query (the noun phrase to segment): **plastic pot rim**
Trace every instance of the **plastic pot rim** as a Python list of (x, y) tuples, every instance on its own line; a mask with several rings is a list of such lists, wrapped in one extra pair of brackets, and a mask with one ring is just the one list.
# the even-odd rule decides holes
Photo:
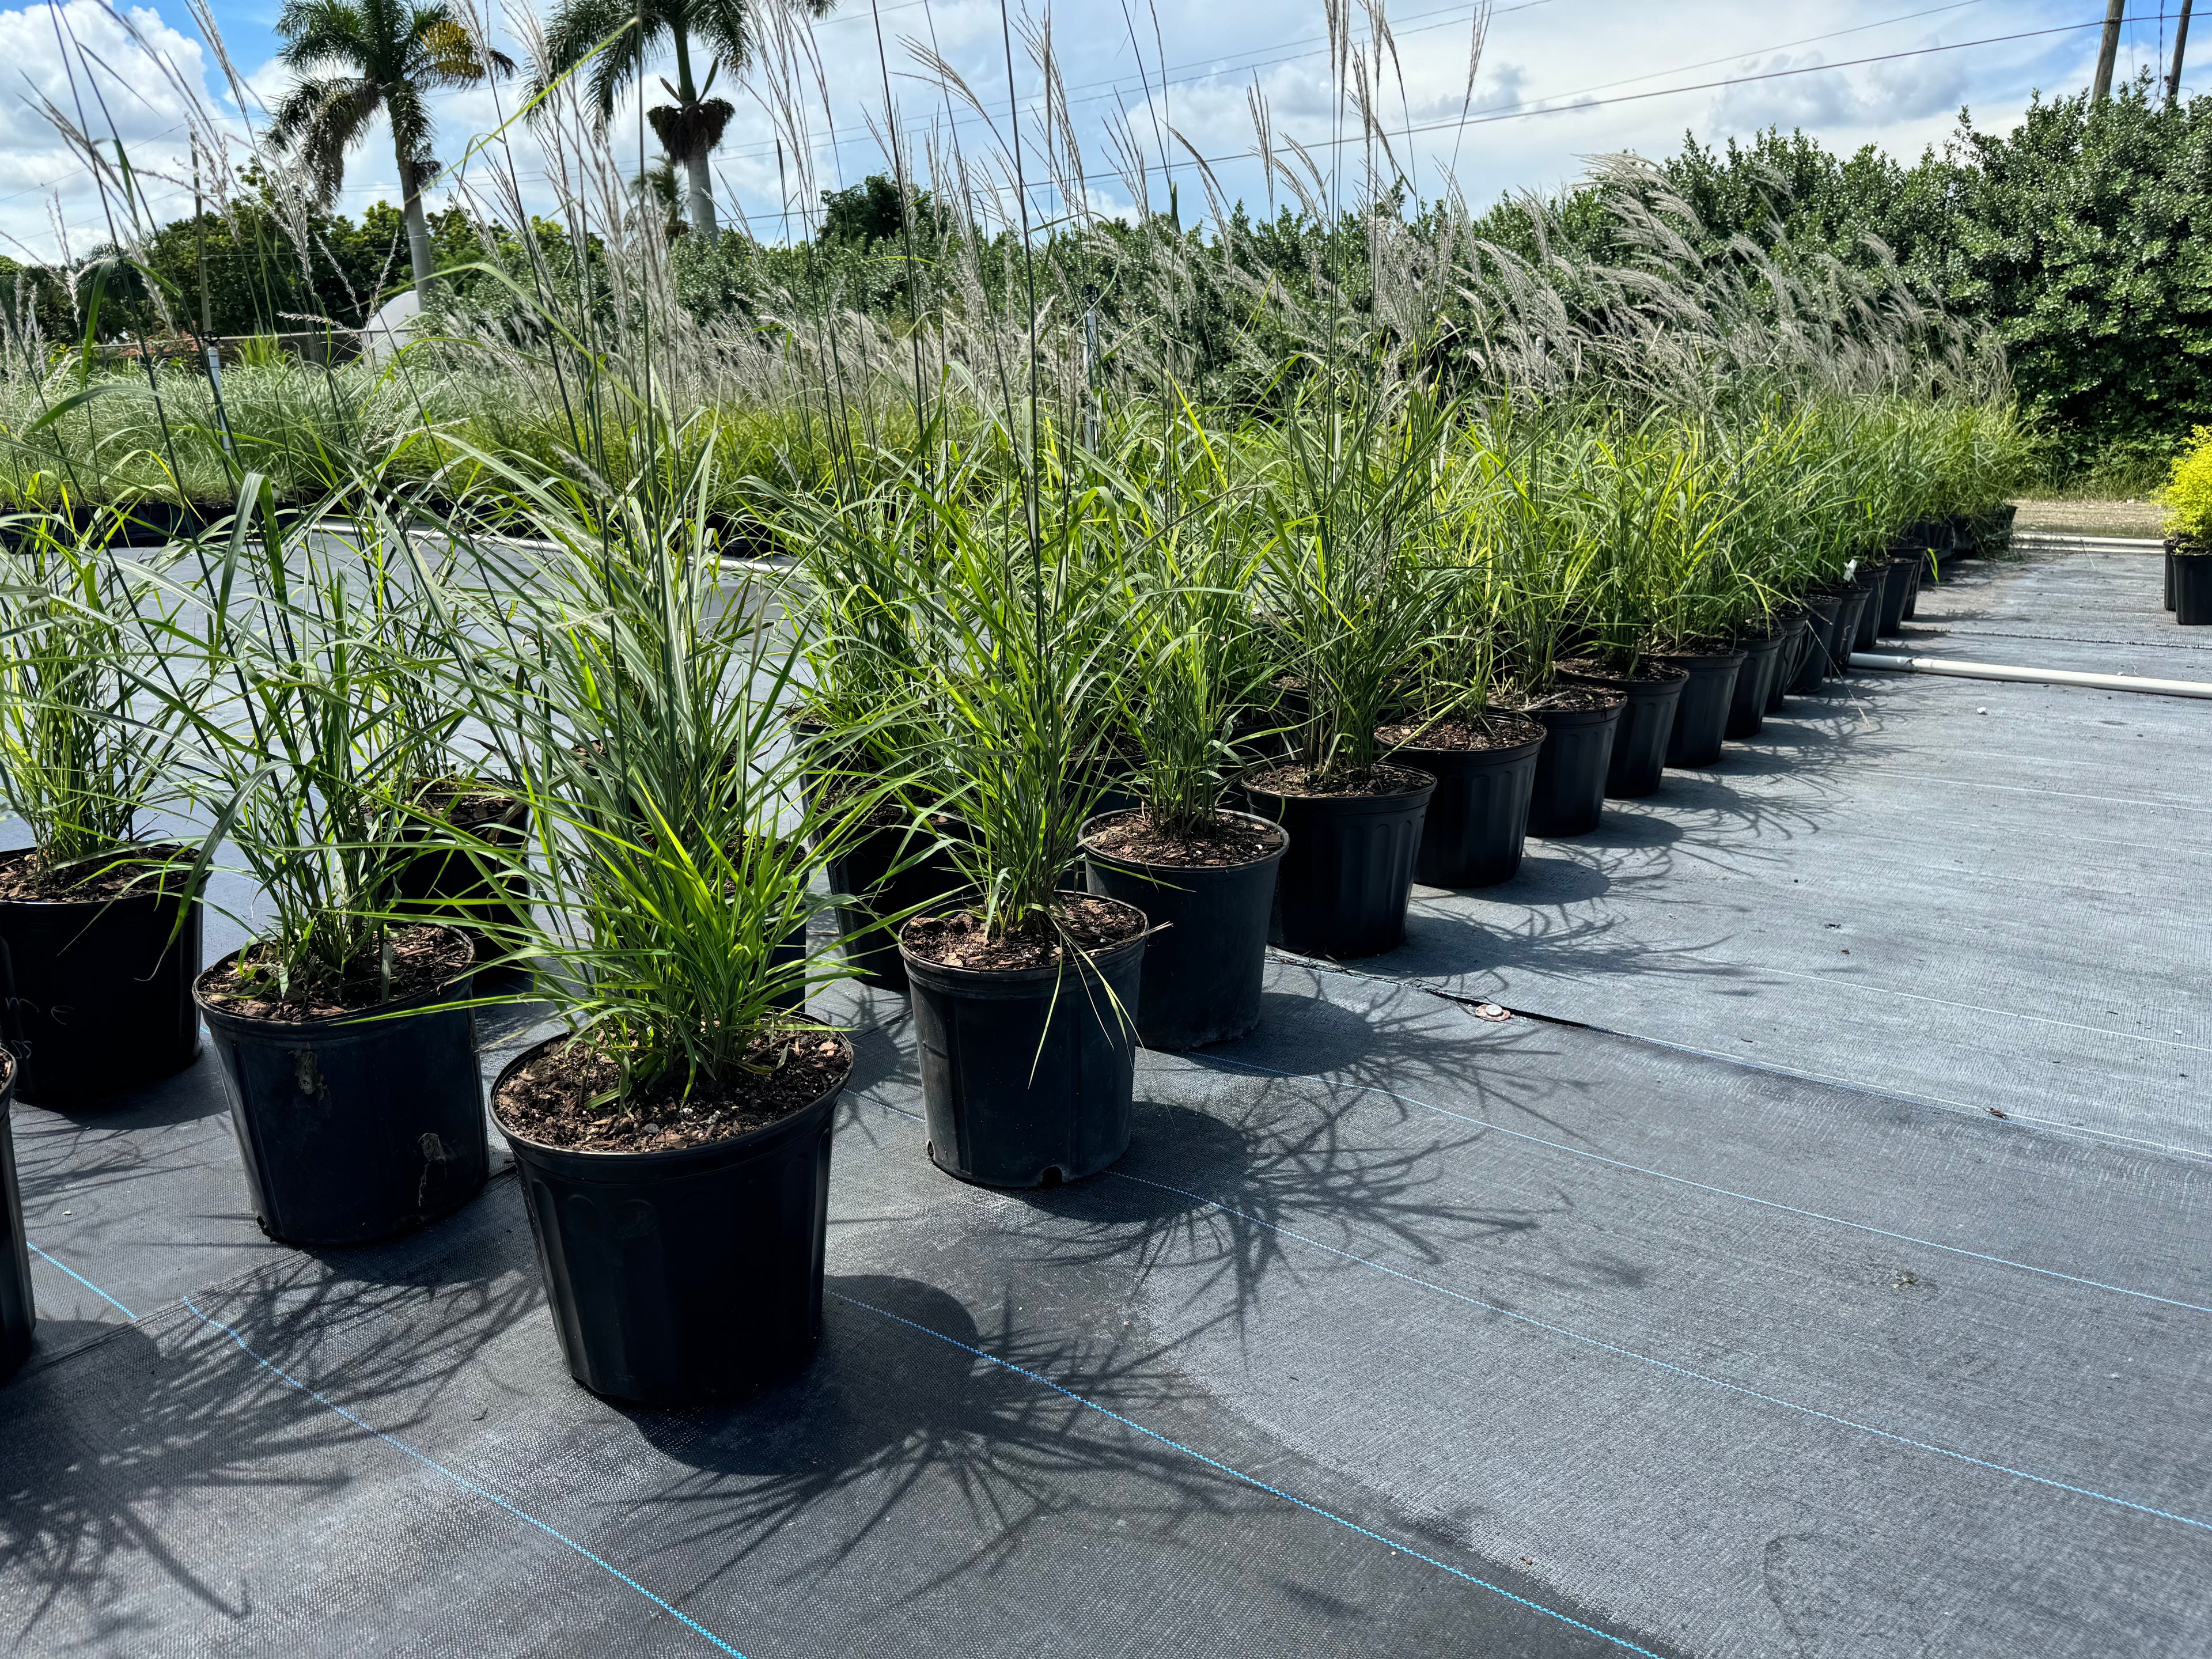
[[(399, 1014), (426, 1011), (466, 997), (477, 970), (472, 941), (471, 965), (450, 980), (407, 997), (357, 1010), (301, 1020), (284, 1020), (241, 1014), (210, 1001), (203, 992), (204, 982), (219, 969), (229, 965), (258, 939), (229, 952), (194, 975), (191, 983), (192, 1000), (202, 1016), (210, 1023), (241, 1031), (326, 1034), (345, 1028), (373, 1026)], [(458, 936), (468, 941), (466, 931), (444, 923), (421, 923)]]
[(1403, 810), (1403, 803), (1433, 793), (1438, 781), (1434, 775), (1418, 768), (1401, 765), (1393, 760), (1381, 763), (1422, 778), (1425, 781), (1413, 787), (1387, 794), (1349, 793), (1312, 794), (1277, 790), (1255, 782), (1240, 781), (1238, 784), (1249, 796), (1261, 795), (1285, 802), (1338, 804), (1346, 811), (1396, 811)]
[[(1142, 927), (1133, 938), (1089, 952), (1064, 956), (1060, 963), (1032, 968), (965, 968), (940, 963), (911, 951), (903, 936), (916, 918), (911, 918), (899, 928), (898, 949), (910, 975), (918, 970), (936, 976), (947, 987), (967, 983), (1019, 988), (1057, 981), (1073, 966), (1079, 977), (1098, 975), (1127, 952), (1141, 950), (1152, 930), (1150, 920), (1142, 910), (1124, 902), (1073, 890), (1058, 890), (1060, 897), (1113, 904), (1137, 917)], [(962, 895), (963, 902), (975, 896)]]
[[(76, 910), (102, 910), (119, 903), (183, 902), (199, 896), (179, 889), (173, 891), (162, 884), (139, 886), (104, 896), (79, 898), (21, 896), (0, 897), (0, 910), (13, 908), (57, 914)], [(118, 849), (113, 856), (118, 859), (155, 853), (188, 855), (194, 850), (179, 843), (146, 843)], [(38, 850), (28, 847), (0, 854), (0, 861)], [(171, 861), (159, 874), (185, 873), (179, 861)]]
[[(1538, 738), (1519, 744), (1475, 750), (1437, 750), (1409, 745), (1395, 752), (1421, 761), (1453, 768), (1468, 764), (1492, 763), (1506, 766), (1540, 751), (1549, 733), (1540, 729)], [(1433, 769), (1433, 764), (1423, 764), (1409, 769), (1426, 772), (1442, 781), (1442, 775)]]
[[(1188, 866), (1135, 860), (1123, 855), (1100, 851), (1090, 844), (1091, 835), (1109, 819), (1121, 817), (1128, 809), (1098, 814), (1085, 821), (1079, 831), (1079, 846), (1085, 858), (1134, 873), (1166, 872), (1201, 880), (1230, 877), (1281, 859), (1289, 848), (1291, 839), (1287, 828), (1273, 819), (1227, 807), (1216, 807), (1217, 815), (1258, 823), (1273, 831), (1279, 838), (1277, 846), (1256, 857), (1234, 865)], [(1086, 895), (1096, 899), (1105, 896)]]
[(1737, 646), (1725, 652), (1690, 653), (1662, 653), (1656, 659), (1667, 661), (1684, 667), (1686, 672), (1693, 672), (1697, 668), (1717, 668), (1741, 664), (1749, 655), (1748, 647)]
[(749, 1153), (787, 1132), (844, 1093), (858, 1060), (848, 1036), (836, 1034), (846, 1050), (847, 1069), (823, 1094), (771, 1122), (714, 1140), (689, 1146), (645, 1151), (599, 1150), (559, 1147), (543, 1142), (509, 1125), (498, 1111), (499, 1092), (517, 1071), (555, 1044), (572, 1040), (574, 1034), (563, 1032), (548, 1036), (512, 1058), (498, 1073), (487, 1095), (487, 1108), (493, 1122), (513, 1148), (527, 1147), (533, 1158), (580, 1178), (633, 1171), (669, 1168), (695, 1164), (703, 1170), (713, 1167), (713, 1159), (726, 1152)]

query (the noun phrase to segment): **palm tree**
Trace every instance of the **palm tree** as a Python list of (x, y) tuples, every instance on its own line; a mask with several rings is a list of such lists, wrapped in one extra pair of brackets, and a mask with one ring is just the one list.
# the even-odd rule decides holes
[(382, 110), (392, 129), (416, 289), (426, 295), (435, 271), (421, 192), (440, 168), (432, 153), (433, 125), (426, 96), (430, 91), (476, 85), (493, 74), (512, 73), (515, 64), (505, 54), (483, 47), (444, 0), (418, 5), (408, 0), (287, 0), (276, 27), (284, 43), (278, 58), (300, 76), (276, 112), (268, 137), (275, 149), (296, 155), (307, 167), (319, 205), (328, 208), (343, 184), (346, 153), (360, 142), (374, 114)]
[[(694, 231), (711, 240), (717, 231), (708, 163), (735, 111), (726, 100), (708, 96), (720, 70), (742, 70), (752, 56), (757, 0), (561, 0), (547, 26), (540, 88), (589, 60), (585, 83), (603, 122), (611, 118), (616, 100), (643, 71), (647, 56), (665, 43), (675, 57), (676, 81), (660, 82), (675, 102), (648, 109), (646, 116), (671, 161), (686, 170), (690, 220)], [(829, 13), (836, 0), (764, 0), (765, 3), (797, 5), (817, 18)], [(695, 82), (691, 55), (694, 40), (714, 54), (703, 82)]]

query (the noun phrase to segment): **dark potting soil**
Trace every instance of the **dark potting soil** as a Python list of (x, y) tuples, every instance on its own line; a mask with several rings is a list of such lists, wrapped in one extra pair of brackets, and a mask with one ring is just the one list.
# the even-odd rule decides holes
[(1694, 639), (1672, 646), (1660, 654), (1662, 659), (1678, 662), (1687, 658), (1730, 654), (1735, 647), (1733, 641), (1724, 636)]
[(1103, 827), (1085, 839), (1087, 847), (1106, 855), (1133, 862), (1183, 867), (1222, 868), (1253, 863), (1273, 853), (1284, 842), (1279, 830), (1243, 817), (1218, 812), (1209, 825), (1196, 835), (1170, 835), (1154, 830), (1147, 811), (1139, 807), (1116, 813), (1104, 820)]
[(1550, 692), (1517, 705), (1516, 712), (1543, 711), (1566, 711), (1607, 708), (1623, 703), (1626, 694), (1616, 690), (1595, 687), (1568, 685), (1555, 685)]
[[(966, 909), (937, 916), (917, 916), (902, 929), (901, 940), (913, 955), (939, 965), (979, 971), (1031, 969), (1059, 964), (1063, 949), (1059, 931), (1048, 934), (1041, 931), (990, 939), (981, 919)], [(1085, 952), (1120, 945), (1137, 937), (1146, 926), (1142, 914), (1129, 906), (1105, 898), (1069, 896), (1054, 914), (1059, 927)]]
[(474, 947), (466, 933), (432, 923), (392, 927), (389, 936), (393, 960), (388, 992), (382, 989), (378, 963), (373, 957), (349, 969), (342, 984), (295, 988), (293, 994), (279, 999), (272, 983), (252, 971), (261, 947), (249, 945), (240, 955), (204, 970), (197, 987), (209, 1002), (240, 1018), (294, 1023), (366, 1012), (434, 990), (468, 972), (474, 962)]
[(1378, 727), (1376, 739), (1393, 747), (1451, 752), (1477, 752), (1520, 747), (1544, 737), (1542, 726), (1516, 714), (1493, 714), (1467, 720), (1448, 720), (1425, 726), (1410, 723)]
[(617, 1103), (608, 1098), (622, 1075), (617, 1060), (588, 1040), (569, 1039), (551, 1044), (505, 1079), (493, 1096), (492, 1109), (498, 1122), (529, 1140), (564, 1150), (634, 1153), (670, 1151), (706, 1145), (767, 1127), (810, 1104), (843, 1082), (854, 1063), (850, 1043), (836, 1033), (791, 1029), (760, 1033), (747, 1046), (740, 1071), (715, 1085), (674, 1073)]
[(1558, 671), (1621, 685), (1664, 684), (1686, 678), (1688, 670), (1657, 659), (1647, 659), (1639, 672), (1632, 673), (1616, 669), (1595, 659), (1573, 659), (1559, 661), (1556, 665)]
[(440, 779), (423, 786), (416, 797), (417, 806), (455, 829), (471, 832), (508, 817), (519, 805), (514, 793), (465, 779)]
[(1411, 769), (1382, 763), (1364, 774), (1347, 773), (1331, 777), (1319, 775), (1304, 764), (1290, 764), (1272, 768), (1246, 778), (1247, 786), (1264, 792), (1304, 798), (1380, 797), (1407, 793), (1426, 786), (1427, 777)]
[[(915, 808), (895, 794), (880, 799), (869, 811), (861, 823), (868, 830), (905, 827), (916, 822)], [(933, 811), (922, 816), (922, 832), (949, 837), (960, 828), (960, 819), (948, 812)], [(843, 809), (852, 795), (860, 793), (865, 785), (855, 784), (848, 787), (825, 791), (819, 804), (824, 811), (831, 814)]]
[[(59, 879), (59, 873), (49, 869), (34, 848), (0, 854), (0, 900), (15, 902), (79, 902), (109, 900), (133, 893), (153, 893), (161, 884), (154, 871), (144, 863), (134, 862), (118, 868), (96, 872), (88, 878), (72, 881)], [(184, 858), (184, 849), (173, 848), (130, 849), (133, 860), (155, 857)]]

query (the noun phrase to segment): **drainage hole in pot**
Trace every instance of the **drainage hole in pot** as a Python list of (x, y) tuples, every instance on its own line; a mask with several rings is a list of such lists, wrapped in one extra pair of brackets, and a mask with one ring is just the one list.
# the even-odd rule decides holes
[(1040, 1185), (1045, 1188), (1054, 1188), (1061, 1186), (1064, 1181), (1064, 1172), (1057, 1166), (1052, 1166), (1046, 1170)]

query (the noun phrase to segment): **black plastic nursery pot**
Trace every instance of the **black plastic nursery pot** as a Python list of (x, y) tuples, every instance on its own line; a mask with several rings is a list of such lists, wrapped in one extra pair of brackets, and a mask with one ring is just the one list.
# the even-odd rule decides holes
[(2177, 550), (2172, 555), (2175, 621), (2180, 626), (2212, 625), (2212, 549), (2201, 552)]
[(963, 1181), (995, 1188), (1031, 1188), (1080, 1179), (1110, 1165), (1126, 1152), (1133, 1126), (1133, 1066), (1146, 938), (1142, 934), (1054, 965), (1018, 969), (955, 968), (918, 957), (902, 938), (920, 1053), (928, 1155), (939, 1168)]
[(1864, 595), (1850, 648), (1855, 651), (1869, 651), (1875, 648), (1881, 623), (1892, 562), (1887, 560), (1863, 562), (1854, 580)]
[(1903, 619), (1909, 599), (1917, 585), (1919, 560), (1900, 557), (1893, 559), (1885, 572), (1875, 632), (1878, 637), (1897, 637), (1901, 634)]
[(908, 823), (871, 827), (827, 866), (826, 877), (831, 890), (854, 901), (837, 907), (836, 916), (847, 961), (861, 981), (872, 988), (903, 994), (908, 989), (908, 977), (893, 927), (878, 922), (878, 915), (896, 916), (936, 901), (963, 885), (960, 874), (942, 849), (924, 853), (927, 836)]
[[(514, 1158), (555, 1327), (570, 1374), (593, 1394), (645, 1405), (680, 1406), (741, 1397), (803, 1365), (819, 1340), (834, 1113), (846, 1081), (843, 1078), (813, 1102), (758, 1129), (698, 1146), (644, 1153), (574, 1150), (545, 1146), (500, 1122)], [(494, 1086), (493, 1111), (509, 1078), (562, 1037), (554, 1037), (510, 1061)]]
[(1737, 680), (1747, 659), (1747, 653), (1740, 647), (1725, 652), (1669, 655), (1663, 659), (1684, 669), (1687, 677), (1678, 701), (1663, 763), (1675, 769), (1702, 768), (1711, 764), (1721, 756), (1729, 713)]
[(1378, 793), (1308, 795), (1267, 788), (1260, 780), (1248, 781), (1244, 790), (1253, 811), (1283, 826), (1291, 842), (1279, 872), (1273, 939), (1286, 949), (1303, 955), (1345, 959), (1377, 955), (1403, 944), (1405, 918), (1427, 809), (1437, 787), (1436, 778), (1424, 770), (1394, 764), (1382, 769), (1387, 787)]
[[(529, 890), (519, 875), (480, 868), (466, 852), (450, 848), (420, 854), (402, 867), (396, 882), (396, 909), (413, 919), (453, 926), (480, 938), (488, 926), (520, 927), (528, 922)], [(522, 852), (529, 837), (529, 812), (526, 801), (503, 797), (495, 812), (461, 826), (471, 836), (508, 854)], [(428, 826), (417, 826), (417, 838), (428, 839)]]
[(1273, 850), (1245, 863), (1218, 867), (1144, 862), (1105, 853), (1090, 843), (1116, 814), (1102, 812), (1083, 826), (1087, 890), (1143, 911), (1156, 930), (1145, 946), (1136, 1009), (1139, 1039), (1148, 1049), (1183, 1050), (1243, 1037), (1259, 1024), (1268, 932), (1279, 871), (1290, 840), (1279, 825), (1243, 812), (1226, 814), (1273, 832)]
[(2174, 589), (2173, 586), (2175, 554), (2170, 541), (2164, 551), (2162, 561), (2162, 609), (2170, 612), (2175, 609)]
[(1529, 708), (1523, 712), (1546, 729), (1533, 785), (1528, 834), (1554, 838), (1585, 834), (1596, 828), (1601, 817), (1613, 743), (1626, 702), (1616, 690), (1601, 707)]
[(12, 1376), (28, 1356), (34, 1332), (35, 1306), (27, 1238), (22, 1220), (18, 1176), (13, 1148), (11, 1116), (18, 1072), (11, 1056), (0, 1051), (0, 1230), (5, 1230), (0, 1239), (0, 1382)]
[(1655, 794), (1663, 783), (1666, 757), (1682, 694), (1688, 681), (1687, 671), (1668, 665), (1655, 664), (1655, 672), (1638, 678), (1613, 683), (1626, 698), (1609, 757), (1605, 794), (1612, 799), (1636, 799)]
[(1830, 678), (1844, 677), (1850, 672), (1849, 658), (1855, 647), (1858, 629), (1867, 604), (1873, 596), (1872, 590), (1855, 584), (1846, 588), (1840, 596), (1837, 621), (1829, 641), (1824, 673)]
[(1971, 556), (1975, 544), (1970, 532), (1962, 547), (1958, 527), (1946, 520), (1924, 521), (1907, 527), (1906, 538), (1921, 550), (1927, 569), (1936, 573), (1960, 556)]
[(1838, 592), (1809, 595), (1805, 601), (1809, 611), (1805, 620), (1806, 626), (1786, 687), (1792, 695), (1816, 695), (1827, 672), (1829, 654), (1838, 623), (1844, 595)]
[(1426, 886), (1466, 890), (1494, 885), (1513, 878), (1521, 864), (1540, 753), (1547, 737), (1543, 727), (1531, 722), (1534, 735), (1522, 742), (1485, 750), (1450, 750), (1410, 745), (1394, 751), (1394, 758), (1437, 779), (1425, 811), (1414, 865), (1414, 878)]
[(304, 1246), (368, 1243), (432, 1223), (471, 1200), (486, 1182), (489, 1157), (472, 1010), (455, 1006), (470, 996), (473, 975), (379, 1007), (319, 1019), (289, 1021), (241, 1016), (206, 996), (206, 980), (234, 959), (228, 956), (194, 982), (194, 995), (220, 1060), (253, 1209), (263, 1231), (274, 1239)]
[(1785, 637), (1766, 674), (1767, 692), (1763, 712), (1769, 716), (1782, 713), (1805, 647), (1811, 619), (1809, 614), (1799, 610), (1790, 615), (1779, 629)]
[(46, 1103), (93, 1099), (140, 1087), (173, 1075), (191, 1063), (198, 1053), (199, 1024), (191, 994), (203, 947), (201, 906), (149, 885), (147, 890), (107, 899), (0, 901), (0, 1036), (20, 1063), (15, 1087), (23, 1099)]
[(1756, 735), (1763, 727), (1765, 708), (1774, 680), (1783, 666), (1782, 657), (1790, 637), (1789, 629), (1780, 628), (1770, 633), (1741, 635), (1741, 644), (1747, 655), (1733, 690), (1724, 731), (1726, 738), (1740, 740)]

